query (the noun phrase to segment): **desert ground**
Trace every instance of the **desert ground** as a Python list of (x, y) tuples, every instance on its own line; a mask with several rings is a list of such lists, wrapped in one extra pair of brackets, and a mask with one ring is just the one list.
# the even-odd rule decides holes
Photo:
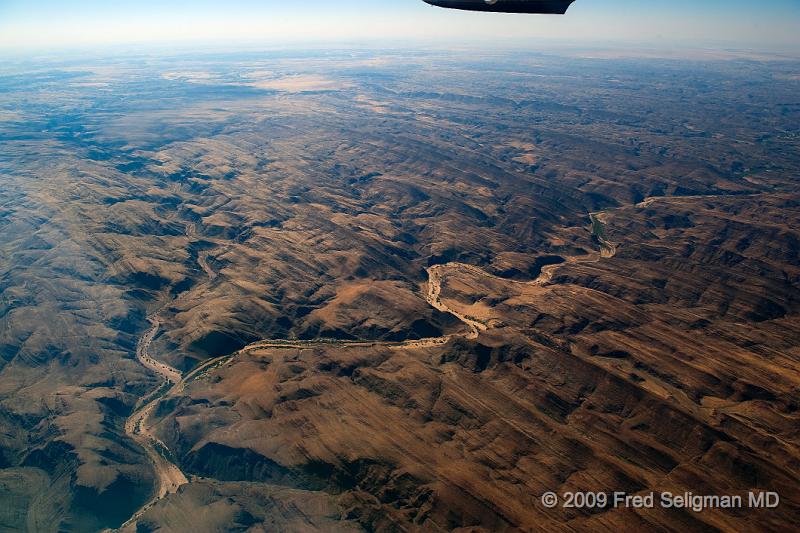
[[(765, 58), (642, 59), (517, 52), (313, 50), (70, 60), (44, 57), (2, 66), (0, 77), (0, 530), (48, 532), (315, 531), (791, 531), (800, 516), (800, 112), (797, 62)], [(540, 501), (550, 491), (728, 494), (775, 490), (782, 498), (777, 509), (550, 509)]]

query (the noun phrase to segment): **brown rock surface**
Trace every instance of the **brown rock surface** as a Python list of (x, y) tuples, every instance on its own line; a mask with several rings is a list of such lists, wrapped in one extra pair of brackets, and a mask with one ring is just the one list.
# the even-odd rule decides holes
[[(739, 199), (693, 198), (663, 199), (606, 213), (606, 234), (619, 248), (613, 259), (583, 258), (554, 268), (553, 282), (542, 284), (506, 280), (453, 264), (443, 279), (442, 302), (491, 326), (474, 342), (457, 336), (444, 346), (339, 346), (250, 348), (188, 385), (184, 398), (168, 400), (170, 413), (159, 422), (159, 430), (191, 474), (231, 481), (262, 481), (335, 493), (347, 516), (375, 530), (415, 527), (428, 531), (475, 527), (491, 530), (603, 530), (640, 528), (698, 530), (789, 529), (800, 504), (798, 446), (800, 374), (792, 347), (798, 345), (797, 289), (788, 289), (785, 278), (796, 278), (796, 257), (773, 259), (763, 246), (788, 251), (797, 233), (773, 226), (776, 209), (793, 221), (800, 213), (780, 195)], [(780, 510), (707, 511), (610, 509), (598, 511), (544, 509), (538, 499), (545, 491), (658, 492), (746, 495), (749, 490), (777, 491), (783, 499)], [(741, 253), (735, 265), (709, 266), (708, 247), (685, 252), (698, 231), (723, 236), (713, 247), (714, 258)], [(663, 218), (687, 217), (679, 227), (663, 229)], [(753, 282), (727, 291), (724, 284), (740, 278)], [(654, 250), (679, 259), (674, 264), (654, 256)], [(756, 246), (741, 246), (746, 234)], [(765, 304), (766, 294), (781, 300)]]
[[(242, 531), (367, 529), (386, 530), (788, 530), (798, 520), (798, 210), (797, 63), (789, 61), (705, 62), (598, 60), (488, 51), (480, 54), (360, 51), (174, 58), (119, 59), (10, 65), (0, 79), (0, 107), (15, 110), (0, 128), (0, 529), (78, 532), (119, 528), (140, 532), (225, 528)], [(779, 509), (767, 511), (547, 510), (537, 500), (545, 490), (741, 492), (774, 489), (784, 498)]]

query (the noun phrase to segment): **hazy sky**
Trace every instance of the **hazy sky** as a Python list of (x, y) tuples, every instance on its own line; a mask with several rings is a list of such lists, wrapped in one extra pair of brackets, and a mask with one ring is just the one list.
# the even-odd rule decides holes
[(0, 0), (0, 49), (71, 47), (104, 43), (239, 42), (360, 41), (379, 39), (416, 41), (436, 39), (491, 44), (530, 40), (593, 42), (630, 41), (649, 43), (656, 47), (689, 44), (714, 44), (763, 49), (800, 50), (800, 0), (577, 0), (566, 17), (464, 13), (431, 7), (417, 0), (17, 0)]

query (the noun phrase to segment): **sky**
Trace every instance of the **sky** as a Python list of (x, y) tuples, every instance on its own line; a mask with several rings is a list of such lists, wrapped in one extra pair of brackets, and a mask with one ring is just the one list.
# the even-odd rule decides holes
[(440, 41), (487, 46), (537, 41), (589, 44), (637, 42), (655, 47), (693, 45), (800, 52), (800, 0), (577, 0), (566, 16), (516, 15), (459, 12), (432, 7), (417, 0), (0, 0), (0, 50), (76, 48), (90, 46), (135, 44), (212, 43), (288, 43), (392, 41), (403, 42)]

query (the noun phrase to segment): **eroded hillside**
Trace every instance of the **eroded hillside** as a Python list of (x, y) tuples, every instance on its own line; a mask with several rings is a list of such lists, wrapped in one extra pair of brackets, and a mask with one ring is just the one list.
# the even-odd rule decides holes
[[(234, 530), (637, 530), (788, 529), (798, 516), (798, 227), (796, 63), (719, 61), (690, 64), (527, 56), (349, 52), (297, 56), (275, 54), (39, 65), (0, 76), (0, 211), (0, 529), (41, 531), (95, 531), (123, 526), (134, 531), (179, 531), (204, 527)], [(784, 499), (778, 512), (566, 512), (542, 508), (537, 499), (547, 490), (679, 490), (739, 492), (751, 489), (777, 490)]]

